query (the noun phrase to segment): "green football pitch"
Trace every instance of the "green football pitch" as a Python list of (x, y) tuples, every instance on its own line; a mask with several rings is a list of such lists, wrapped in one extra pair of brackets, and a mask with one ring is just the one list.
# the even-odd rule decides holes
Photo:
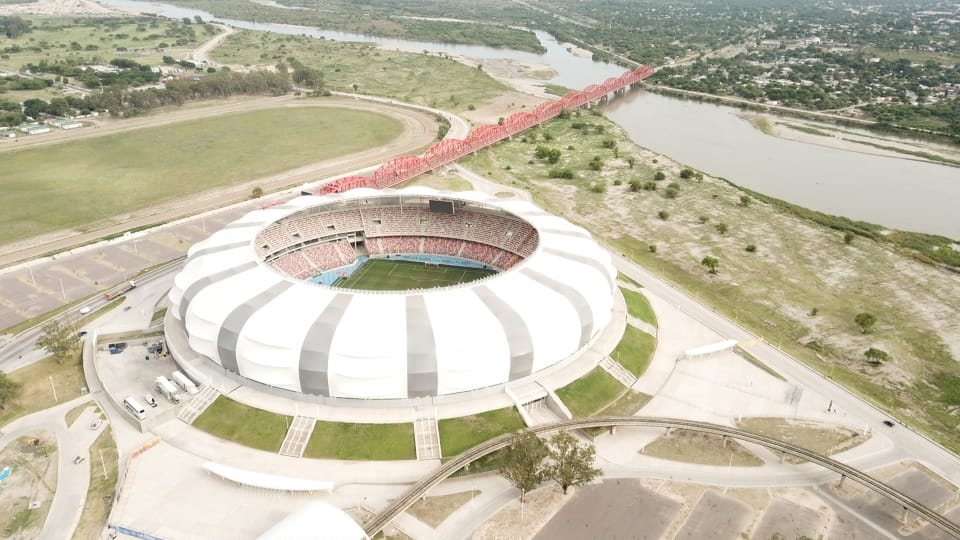
[(334, 285), (338, 287), (365, 290), (405, 290), (441, 287), (454, 285), (479, 279), (496, 272), (491, 270), (419, 263), (415, 262), (380, 259), (371, 259), (366, 262), (349, 277), (341, 279)]

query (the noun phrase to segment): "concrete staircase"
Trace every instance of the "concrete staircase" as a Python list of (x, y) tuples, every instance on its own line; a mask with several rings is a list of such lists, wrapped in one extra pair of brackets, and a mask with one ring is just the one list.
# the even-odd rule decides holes
[(316, 418), (301, 416), (295, 416), (292, 421), (279, 451), (280, 455), (292, 457), (302, 457), (314, 429), (316, 422)]
[(435, 410), (417, 408), (414, 412), (414, 432), (417, 460), (439, 460), (442, 456), (442, 452), (440, 442), (438, 424)]
[(637, 382), (637, 378), (619, 363), (615, 361), (608, 356), (604, 356), (601, 361), (599, 366), (629, 389)]
[(211, 386), (204, 386), (199, 393), (195, 395), (181, 407), (176, 417), (187, 424), (192, 424), (200, 414), (201, 414), (222, 394)]

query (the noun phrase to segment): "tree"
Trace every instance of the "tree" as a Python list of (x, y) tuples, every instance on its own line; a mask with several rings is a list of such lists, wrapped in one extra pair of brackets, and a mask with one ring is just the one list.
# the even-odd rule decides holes
[(657, 252), (657, 245), (655, 244), (649, 244), (648, 247), (648, 251), (652, 254), (656, 254)]
[(725, 223), (717, 223), (719, 224), (715, 225), (715, 229), (718, 233), (722, 235), (727, 233), (729, 229), (729, 226)]
[(882, 350), (871, 347), (864, 352), (864, 356), (873, 364), (879, 364), (890, 359), (890, 357), (888, 353)]
[(694, 177), (695, 173), (692, 169), (688, 168), (683, 168), (680, 173), (680, 177), (684, 179), (689, 179)]
[(258, 198), (262, 197), (264, 192), (262, 188), (258, 186), (257, 186), (252, 189), (252, 198)]
[(581, 445), (574, 436), (565, 431), (561, 431), (551, 439), (548, 450), (548, 462), (544, 470), (546, 476), (555, 481), (562, 489), (565, 495), (570, 486), (578, 486), (586, 484), (594, 480), (602, 471), (593, 466), (595, 458), (595, 448), (591, 445)]
[(701, 265), (707, 268), (710, 274), (717, 274), (718, 272), (719, 261), (717, 258), (710, 256), (705, 256), (701, 261)]
[(845, 232), (843, 238), (843, 240), (846, 245), (850, 245), (853, 241), (855, 237), (854, 233), (850, 232)]
[(659, 181), (666, 179), (666, 174), (661, 171), (657, 171), (654, 176), (654, 180)]
[(0, 372), (0, 409), (5, 409), (8, 403), (19, 396), (22, 390), (22, 384), (9, 378), (6, 373)]
[(511, 445), (507, 450), (504, 463), (499, 472), (521, 491), (520, 500), (522, 504), (525, 494), (538, 486), (544, 478), (543, 460), (548, 454), (547, 448), (537, 436), (529, 432), (522, 432), (514, 435)]
[(630, 169), (634, 168), (636, 162), (636, 158), (632, 156), (631, 156), (626, 159)]
[(862, 333), (866, 334), (871, 332), (876, 322), (875, 316), (867, 312), (863, 312), (856, 315), (854, 320), (857, 325), (861, 328)]
[(42, 333), (36, 344), (52, 356), (61, 365), (72, 356), (78, 345), (79, 339), (73, 329), (55, 320), (51, 320), (42, 326)]

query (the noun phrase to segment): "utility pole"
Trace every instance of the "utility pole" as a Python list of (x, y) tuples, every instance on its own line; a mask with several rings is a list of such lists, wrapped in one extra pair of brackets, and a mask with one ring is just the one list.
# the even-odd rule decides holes
[(52, 375), (51, 376), (50, 374), (49, 379), (55, 402), (58, 402), (58, 399)]
[(101, 463), (102, 464), (103, 476), (104, 479), (107, 479), (107, 473), (105, 465), (105, 463), (103, 455), (103, 451), (102, 447), (99, 451)]

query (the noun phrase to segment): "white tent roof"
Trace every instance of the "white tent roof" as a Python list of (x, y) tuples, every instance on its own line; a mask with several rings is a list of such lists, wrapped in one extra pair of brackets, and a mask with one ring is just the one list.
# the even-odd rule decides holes
[(736, 346), (738, 342), (735, 340), (726, 340), (719, 342), (689, 349), (684, 352), (684, 356), (690, 358), (688, 357), (702, 356), (730, 349)]
[(290, 514), (259, 536), (257, 540), (365, 540), (369, 538), (361, 527), (347, 514), (340, 509), (329, 504), (317, 501), (312, 501)]
[(236, 468), (213, 462), (206, 462), (201, 466), (206, 470), (223, 478), (248, 486), (280, 491), (317, 492), (321, 491), (332, 492), (335, 483), (328, 481), (320, 481), (260, 473)]

